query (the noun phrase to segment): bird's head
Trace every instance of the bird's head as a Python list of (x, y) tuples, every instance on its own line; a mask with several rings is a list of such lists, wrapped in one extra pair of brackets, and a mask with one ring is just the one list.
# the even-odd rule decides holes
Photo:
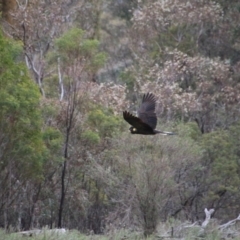
[(129, 129), (129, 130), (132, 134), (136, 134), (137, 133), (137, 129), (135, 127), (131, 126)]

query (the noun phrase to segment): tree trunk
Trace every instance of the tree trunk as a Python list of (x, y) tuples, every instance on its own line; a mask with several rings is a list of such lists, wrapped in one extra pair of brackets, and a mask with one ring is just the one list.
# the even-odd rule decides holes
[(62, 228), (62, 216), (64, 204), (65, 194), (65, 179), (66, 171), (66, 167), (67, 163), (65, 158), (63, 165), (62, 171), (61, 182), (61, 196), (59, 209), (58, 224), (58, 228)]
[(65, 159), (63, 163), (61, 179), (61, 196), (59, 209), (58, 222), (58, 228), (62, 228), (62, 217), (64, 205), (65, 196), (66, 192), (65, 185), (65, 178), (67, 167), (68, 152), (68, 148), (70, 133), (72, 125), (73, 113), (74, 113), (74, 109), (73, 107), (70, 111), (70, 116), (69, 120), (67, 117), (67, 124), (66, 137), (64, 155), (64, 159)]

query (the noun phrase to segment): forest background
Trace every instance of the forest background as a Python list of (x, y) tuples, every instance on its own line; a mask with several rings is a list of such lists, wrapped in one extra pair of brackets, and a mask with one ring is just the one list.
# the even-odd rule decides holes
[[(105, 232), (110, 228), (140, 230), (146, 235), (152, 234), (159, 223), (171, 219), (194, 222), (205, 220), (204, 209), (215, 208), (213, 216), (221, 222), (236, 218), (240, 211), (240, 80), (240, 4), (238, 0), (207, 0), (132, 0), (53, 0), (1, 0), (0, 71), (0, 227), (24, 230), (46, 226), (79, 230), (83, 232), (91, 231), (97, 234)], [(128, 132), (129, 125), (122, 119), (122, 110), (136, 111), (142, 95), (147, 92), (155, 93), (158, 102), (156, 111), (159, 119), (158, 129), (177, 132), (178, 136), (134, 136)]]

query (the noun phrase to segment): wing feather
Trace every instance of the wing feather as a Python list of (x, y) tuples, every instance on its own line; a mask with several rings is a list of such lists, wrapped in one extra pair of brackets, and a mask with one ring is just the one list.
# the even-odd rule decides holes
[(130, 113), (126, 111), (124, 111), (123, 114), (123, 118), (131, 125), (137, 129), (141, 129), (152, 130), (151, 126), (150, 126), (142, 121), (141, 119), (135, 116), (134, 116)]
[(153, 129), (155, 129), (157, 124), (157, 119), (155, 111), (156, 104), (156, 100), (155, 96), (151, 93), (146, 93), (148, 94), (144, 94), (143, 97), (142, 103), (138, 111), (138, 116), (142, 121), (142, 122), (147, 124)]

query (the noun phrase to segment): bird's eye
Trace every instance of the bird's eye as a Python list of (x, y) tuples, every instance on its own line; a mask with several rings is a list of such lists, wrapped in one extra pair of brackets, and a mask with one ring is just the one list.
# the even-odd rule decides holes
[(134, 133), (136, 131), (138, 130), (135, 128), (133, 128)]

